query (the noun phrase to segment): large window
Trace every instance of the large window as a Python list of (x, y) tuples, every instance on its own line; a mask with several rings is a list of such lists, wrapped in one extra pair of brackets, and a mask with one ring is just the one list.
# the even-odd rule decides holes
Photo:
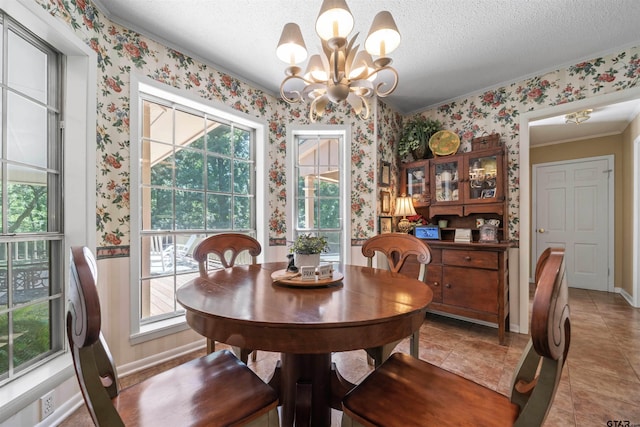
[(140, 120), (139, 145), (140, 160), (137, 181), (139, 198), (138, 277), (139, 324), (143, 325), (183, 315), (182, 307), (175, 301), (175, 292), (181, 285), (198, 274), (198, 266), (193, 257), (193, 251), (199, 242), (210, 234), (233, 231), (256, 236), (255, 215), (256, 210), (255, 189), (255, 131), (247, 126), (219, 116), (205, 107), (163, 96), (142, 91), (139, 96)]
[(62, 148), (60, 126), (61, 119), (60, 72), (61, 57), (57, 52), (0, 11), (0, 83), (2, 92), (1, 137), (1, 166), (0, 185), (1, 199), (0, 220), (0, 384), (8, 381), (47, 359), (63, 349), (64, 301), (63, 295), (64, 271), (62, 196)]
[(310, 131), (304, 132), (294, 132), (293, 143), (292, 168), (289, 169), (292, 180), (295, 185), (293, 189), (294, 200), (293, 207), (293, 239), (303, 232), (327, 237), (330, 247), (329, 252), (321, 254), (321, 260), (329, 262), (345, 261), (345, 248), (350, 247), (346, 242), (348, 237), (344, 229), (344, 220), (348, 218), (347, 205), (343, 202), (348, 199), (347, 195), (348, 167), (345, 167), (345, 132)]

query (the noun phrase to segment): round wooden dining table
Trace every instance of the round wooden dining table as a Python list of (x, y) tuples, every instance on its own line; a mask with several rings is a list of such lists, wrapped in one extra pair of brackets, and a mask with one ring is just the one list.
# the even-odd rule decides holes
[(191, 328), (210, 339), (246, 349), (280, 352), (281, 357), (269, 382), (279, 393), (282, 426), (331, 426), (331, 408), (341, 409), (341, 399), (354, 386), (341, 377), (331, 359), (330, 353), (376, 347), (405, 338), (420, 328), (433, 295), (429, 287), (419, 280), (385, 270), (353, 265), (334, 265), (335, 270), (343, 275), (343, 280), (327, 286), (311, 287), (294, 287), (273, 281), (272, 273), (285, 268), (287, 263), (267, 263), (240, 266), (208, 272), (206, 277), (201, 276), (191, 280), (177, 290), (177, 300), (186, 310), (186, 319)]

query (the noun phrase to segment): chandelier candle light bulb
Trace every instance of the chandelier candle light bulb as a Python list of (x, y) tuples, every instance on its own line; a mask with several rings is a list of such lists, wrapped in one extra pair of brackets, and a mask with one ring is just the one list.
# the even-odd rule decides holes
[[(285, 77), (280, 86), (281, 97), (287, 102), (294, 103), (310, 100), (309, 120), (313, 122), (322, 115), (329, 102), (339, 103), (346, 100), (361, 118), (366, 119), (369, 115), (369, 105), (367, 99), (373, 96), (386, 97), (394, 91), (398, 82), (398, 72), (390, 66), (393, 61), (386, 56), (400, 45), (400, 35), (392, 16), (388, 11), (379, 12), (375, 17), (365, 43), (365, 50), (358, 52), (359, 46), (355, 44), (358, 34), (347, 40), (354, 26), (354, 20), (345, 0), (324, 0), (316, 24), (316, 31), (322, 42), (322, 52), (311, 56), (304, 74), (297, 64), (303, 62), (308, 55), (298, 24), (286, 23), (276, 50), (277, 57), (290, 65), (285, 70)], [(304, 88), (300, 90), (285, 87), (288, 82), (294, 79), (304, 82)], [(391, 80), (375, 83), (379, 74), (384, 71), (391, 75)], [(376, 60), (372, 60), (372, 55), (379, 56)]]

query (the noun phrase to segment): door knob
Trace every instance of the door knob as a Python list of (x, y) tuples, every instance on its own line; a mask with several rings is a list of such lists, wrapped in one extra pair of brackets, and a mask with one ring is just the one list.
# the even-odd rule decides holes
[(544, 233), (545, 231), (545, 229), (543, 228), (539, 228), (537, 231), (540, 233)]

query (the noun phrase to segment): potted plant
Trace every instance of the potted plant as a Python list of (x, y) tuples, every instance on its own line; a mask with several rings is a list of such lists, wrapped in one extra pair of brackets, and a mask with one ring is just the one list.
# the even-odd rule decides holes
[(402, 157), (406, 157), (409, 153), (413, 154), (414, 160), (419, 160), (433, 157), (428, 145), (429, 140), (432, 135), (442, 129), (442, 125), (438, 120), (422, 117), (424, 116), (416, 116), (405, 123), (403, 127), (398, 147), (398, 154)]
[(311, 234), (300, 234), (292, 244), (289, 251), (295, 255), (295, 264), (297, 267), (306, 266), (318, 266), (320, 262), (320, 254), (329, 250), (329, 245), (326, 237), (322, 236), (315, 236)]

